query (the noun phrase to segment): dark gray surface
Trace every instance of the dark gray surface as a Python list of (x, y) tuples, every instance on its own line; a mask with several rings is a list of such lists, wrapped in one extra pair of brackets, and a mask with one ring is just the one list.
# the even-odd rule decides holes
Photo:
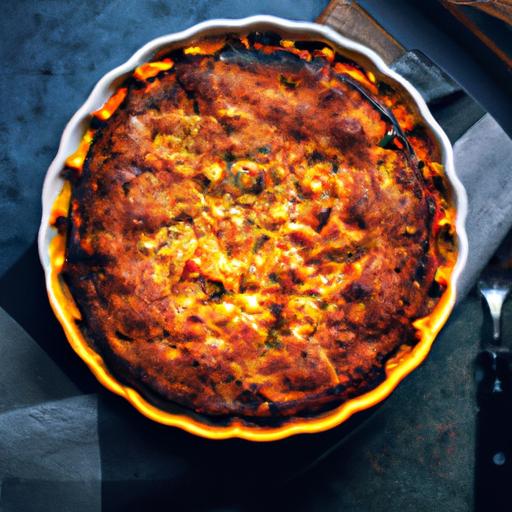
[[(471, 297), (460, 305), (436, 343), (428, 361), (399, 387), (372, 419), (336, 450), (299, 478), (284, 484), (285, 479), (346, 438), (343, 427), (317, 436), (305, 436), (270, 445), (251, 445), (243, 442), (213, 443), (153, 424), (138, 415), (124, 401), (89, 383), (86, 387), (99, 391), (99, 396), (71, 396), (76, 386), (66, 375), (76, 378), (74, 363), (59, 358), (59, 345), (69, 351), (62, 336), (43, 325), (45, 314), (34, 319), (23, 313), (25, 303), (43, 309), (44, 293), (39, 279), (35, 290), (30, 277), (37, 267), (33, 248), (21, 260), (12, 279), (4, 279), (1, 294), (24, 321), (24, 325), (61, 365), (61, 370), (37, 373), (17, 388), (9, 378), (23, 379), (35, 357), (43, 367), (45, 359), (36, 345), (0, 316), (4, 361), (13, 368), (2, 384), (7, 391), (0, 419), (1, 510), (99, 510), (99, 501), (103, 501), (103, 510), (129, 510), (134, 503), (149, 503), (177, 510), (264, 510), (381, 511), (467, 511), (472, 501), (474, 410), (471, 364), (476, 350), (482, 318), (478, 300)], [(56, 150), (63, 126), (101, 75), (130, 56), (134, 50), (149, 39), (211, 17), (239, 17), (260, 12), (299, 19), (315, 19), (326, 2), (157, 2), (59, 2), (44, 0), (40, 2), (3, 2), (1, 59), (10, 71), (0, 76), (1, 111), (0, 142), (0, 216), (0, 271), (15, 263), (32, 241), (39, 221), (39, 193), (44, 173)], [(508, 305), (506, 323), (512, 325), (512, 308)], [(18, 351), (11, 348), (18, 335), (22, 340)], [(51, 402), (39, 406), (35, 402), (42, 396)], [(96, 478), (103, 477), (100, 491)]]

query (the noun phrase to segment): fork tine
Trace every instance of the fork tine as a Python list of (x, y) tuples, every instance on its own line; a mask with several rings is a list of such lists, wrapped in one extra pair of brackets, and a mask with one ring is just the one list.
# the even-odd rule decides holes
[(509, 284), (500, 283), (496, 281), (487, 282), (482, 279), (479, 283), (479, 289), (481, 294), (487, 303), (490, 311), (493, 323), (493, 340), (497, 345), (501, 340), (501, 315), (502, 307), (510, 291), (511, 285)]

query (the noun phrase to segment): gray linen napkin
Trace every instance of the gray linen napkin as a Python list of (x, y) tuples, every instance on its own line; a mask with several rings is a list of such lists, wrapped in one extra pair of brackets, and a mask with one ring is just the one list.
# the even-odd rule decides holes
[[(37, 405), (16, 409), (0, 414), (0, 450), (1, 508), (2, 512), (41, 512), (51, 510), (82, 512), (101, 510), (101, 470), (97, 429), (97, 397), (93, 395), (84, 395), (57, 401), (45, 401)], [(56, 504), (56, 496), (60, 497)]]
[(467, 265), (461, 277), (459, 300), (464, 296), (474, 284), (479, 274), (498, 247), (500, 243), (512, 227), (512, 141), (491, 116), (487, 113), (454, 144), (455, 166), (468, 194), (469, 208), (467, 222), (467, 230), (469, 241), (469, 256)]
[[(29, 512), (54, 510), (80, 512), (101, 511), (101, 471), (97, 425), (97, 397), (93, 395), (82, 395), (73, 383), (27, 333), (0, 307), (0, 359), (2, 366), (0, 377), (0, 508), (2, 512)], [(59, 496), (59, 506), (55, 502), (55, 496)]]

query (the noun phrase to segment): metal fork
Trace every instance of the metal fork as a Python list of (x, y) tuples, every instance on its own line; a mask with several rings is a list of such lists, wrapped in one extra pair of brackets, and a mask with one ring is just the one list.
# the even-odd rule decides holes
[(501, 344), (501, 317), (502, 307), (510, 292), (512, 287), (512, 281), (506, 279), (499, 274), (494, 273), (481, 278), (479, 281), (478, 286), (480, 293), (487, 303), (492, 318), (493, 326), (493, 342), (497, 345)]
[(510, 510), (510, 498), (508, 490), (512, 479), (512, 350), (509, 343), (502, 343), (501, 328), (501, 320), (502, 306), (512, 290), (512, 278), (510, 252), (506, 251), (504, 259), (499, 257), (484, 271), (477, 285), (481, 295), (488, 306), (492, 319), (492, 339), (484, 334), (476, 361), (476, 394), (478, 409), (476, 427), (475, 474), (475, 512)]

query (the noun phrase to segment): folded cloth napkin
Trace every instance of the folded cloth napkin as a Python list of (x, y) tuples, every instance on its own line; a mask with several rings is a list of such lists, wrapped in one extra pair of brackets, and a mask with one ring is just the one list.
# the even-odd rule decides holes
[(491, 116), (487, 113), (454, 144), (455, 166), (467, 191), (469, 208), (466, 228), (469, 240), (469, 256), (467, 264), (460, 281), (459, 298), (463, 297), (474, 284), (479, 274), (506, 235), (512, 228), (512, 141)]
[[(52, 360), (4, 311), (0, 310), (0, 332), (4, 333), (0, 350), (2, 369), (0, 373), (0, 508), (4, 512), (66, 510), (74, 512), (129, 509), (150, 507), (152, 503), (169, 503), (169, 509), (181, 510), (184, 502), (194, 503), (196, 508), (205, 507), (211, 493), (219, 494), (219, 487), (225, 486), (230, 496), (253, 492), (261, 497), (272, 483), (272, 471), (286, 459), (285, 469), (297, 468), (313, 459), (320, 448), (320, 442), (332, 442), (328, 435), (297, 438), (270, 445), (251, 445), (235, 440), (219, 444), (200, 439), (179, 431), (154, 424), (108, 393), (84, 395)], [(468, 230), (470, 245), (470, 257), (460, 285), (459, 297), (463, 297), (512, 224), (512, 141), (488, 114), (472, 124), (480, 109), (462, 91), (434, 67), (414, 53), (409, 53), (394, 65), (420, 89), (454, 142), (456, 169), (468, 192), (469, 200)], [(449, 98), (461, 100), (458, 111), (443, 109)], [(254, 487), (239, 487), (232, 485), (242, 473)], [(472, 126), (465, 126), (470, 118)]]

